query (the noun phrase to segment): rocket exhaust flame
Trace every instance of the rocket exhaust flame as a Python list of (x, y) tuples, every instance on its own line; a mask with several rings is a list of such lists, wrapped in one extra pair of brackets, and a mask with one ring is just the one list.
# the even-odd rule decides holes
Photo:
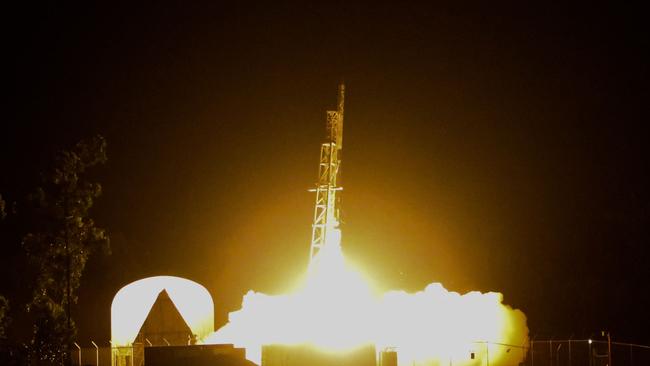
[(339, 245), (325, 245), (314, 259), (303, 283), (295, 292), (286, 295), (272, 296), (250, 291), (244, 296), (242, 308), (229, 314), (229, 323), (203, 341), (207, 343), (231, 343), (247, 349), (247, 359), (260, 364), (261, 345), (274, 344), (310, 344), (329, 351), (344, 351), (370, 343), (376, 344), (378, 349), (393, 347), (397, 349), (400, 365), (415, 362), (438, 362), (448, 364), (451, 360), (454, 365), (482, 365), (489, 356), (490, 365), (516, 364), (523, 359), (525, 352), (510, 352), (511, 347), (526, 346), (528, 333), (525, 315), (519, 310), (515, 310), (502, 303), (502, 294), (473, 292), (462, 295), (447, 291), (440, 283), (432, 283), (423, 290), (413, 294), (402, 291), (391, 291), (379, 296), (374, 296), (366, 280), (345, 259)]
[[(341, 232), (339, 228), (339, 201), (337, 179), (339, 171), (342, 140), (344, 87), (340, 85), (337, 111), (327, 112), (329, 141), (322, 144), (317, 189), (309, 267), (305, 277), (298, 289), (286, 295), (272, 296), (250, 291), (243, 298), (242, 308), (229, 314), (229, 323), (205, 339), (203, 343), (230, 343), (246, 348), (248, 359), (260, 365), (262, 345), (281, 344), (288, 345), (309, 344), (328, 351), (342, 352), (371, 343), (382, 349), (393, 346), (397, 351), (399, 364), (405, 365), (413, 363), (467, 365), (497, 365), (518, 364), (525, 356), (528, 333), (525, 314), (502, 303), (503, 297), (500, 293), (469, 292), (463, 295), (448, 291), (440, 283), (433, 283), (417, 293), (391, 291), (379, 296), (374, 294), (364, 276), (345, 259), (341, 247)], [(510, 348), (520, 348), (512, 353)]]

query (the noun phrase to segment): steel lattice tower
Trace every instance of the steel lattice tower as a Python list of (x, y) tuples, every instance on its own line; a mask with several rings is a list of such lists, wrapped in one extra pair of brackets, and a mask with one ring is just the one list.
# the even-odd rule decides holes
[(332, 237), (337, 230), (340, 222), (340, 198), (337, 194), (342, 188), (337, 185), (337, 180), (340, 171), (344, 109), (344, 84), (340, 84), (338, 90), (337, 111), (327, 111), (327, 142), (321, 143), (318, 181), (315, 189), (309, 191), (316, 192), (310, 253), (310, 264), (319, 251), (328, 243), (334, 243)]

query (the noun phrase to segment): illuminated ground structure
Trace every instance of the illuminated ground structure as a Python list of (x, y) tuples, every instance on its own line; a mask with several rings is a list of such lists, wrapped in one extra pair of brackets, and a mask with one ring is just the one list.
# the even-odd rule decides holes
[(343, 134), (344, 110), (344, 97), (345, 89), (343, 84), (340, 84), (336, 111), (327, 111), (327, 141), (321, 144), (318, 180), (315, 189), (311, 190), (317, 194), (314, 209), (314, 215), (312, 227), (312, 236), (310, 252), (310, 265), (319, 252), (327, 246), (337, 245), (341, 242), (333, 236), (340, 236), (339, 228), (340, 218), (340, 198), (337, 194), (342, 188), (338, 186), (337, 182), (340, 171)]
[(315, 366), (377, 366), (376, 350), (374, 345), (367, 345), (343, 352), (329, 352), (310, 345), (267, 345), (262, 348), (262, 365), (289, 366), (302, 366), (306, 365)]
[(158, 276), (138, 280), (120, 289), (114, 297), (111, 308), (111, 342), (114, 348), (113, 356), (114, 364), (120, 364), (126, 360), (142, 357), (142, 348), (146, 346), (164, 346), (174, 345), (178, 346), (192, 344), (214, 331), (214, 307), (212, 299), (207, 289), (197, 283), (183, 278), (168, 276)]
[(196, 342), (192, 331), (183, 318), (174, 304), (171, 300), (166, 290), (162, 290), (159, 294), (147, 317), (139, 331), (135, 341), (135, 343), (147, 344), (153, 346), (177, 345), (192, 344)]
[(183, 365), (192, 366), (255, 366), (254, 362), (248, 361), (245, 357), (245, 349), (241, 348), (234, 348), (233, 345), (225, 345), (209, 345), (175, 346), (151, 347), (145, 348), (145, 358), (147, 366), (179, 366)]

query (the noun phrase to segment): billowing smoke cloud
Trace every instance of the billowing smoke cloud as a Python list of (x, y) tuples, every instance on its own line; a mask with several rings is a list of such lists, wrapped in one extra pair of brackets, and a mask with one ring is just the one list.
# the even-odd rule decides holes
[(229, 323), (207, 338), (203, 343), (231, 343), (247, 349), (247, 358), (259, 364), (262, 344), (311, 344), (329, 350), (346, 350), (370, 343), (376, 344), (378, 349), (393, 347), (397, 350), (399, 363), (403, 365), (416, 363), (429, 364), (482, 365), (488, 357), (491, 365), (516, 364), (524, 359), (528, 336), (525, 314), (502, 303), (503, 297), (500, 293), (469, 292), (463, 295), (448, 291), (440, 283), (432, 283), (420, 292), (391, 291), (379, 296), (373, 295), (367, 283), (360, 274), (346, 264), (339, 245), (332, 245), (323, 249), (310, 268), (304, 283), (296, 292), (286, 295), (272, 296), (250, 291), (244, 296), (242, 308), (229, 314)]

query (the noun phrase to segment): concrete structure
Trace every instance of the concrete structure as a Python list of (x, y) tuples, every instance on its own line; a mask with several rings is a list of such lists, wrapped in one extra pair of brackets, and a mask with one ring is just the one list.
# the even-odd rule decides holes
[(203, 366), (257, 366), (245, 358), (245, 349), (241, 348), (236, 348), (231, 344), (221, 344), (219, 345), (170, 346), (158, 347), (149, 347), (145, 348), (145, 357), (147, 366), (176, 366), (180, 365)]
[(261, 366), (334, 366), (377, 366), (377, 357), (375, 345), (367, 345), (349, 350), (345, 351), (334, 351), (330, 352), (310, 345), (270, 345), (262, 347), (262, 359)]

